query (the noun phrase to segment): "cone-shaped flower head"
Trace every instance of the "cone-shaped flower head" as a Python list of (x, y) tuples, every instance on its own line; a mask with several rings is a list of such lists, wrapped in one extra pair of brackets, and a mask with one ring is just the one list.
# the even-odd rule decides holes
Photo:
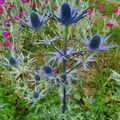
[(46, 75), (48, 76), (53, 74), (53, 69), (49, 66), (43, 66), (42, 68), (42, 72)]
[(33, 91), (33, 98), (35, 99), (39, 98), (39, 92), (35, 91), (34, 93)]
[(9, 63), (10, 65), (14, 65), (18, 62), (16, 60), (12, 55), (9, 59)]
[(71, 9), (73, 8), (66, 2), (62, 4), (59, 12), (59, 17), (54, 14), (55, 19), (57, 19), (57, 21), (58, 21), (64, 25), (68, 26), (74, 23), (75, 23), (87, 15), (88, 15), (87, 12), (88, 9), (84, 10), (79, 14), (77, 15), (79, 8), (80, 10), (81, 4), (75, 9)]
[(35, 12), (31, 12), (30, 15), (30, 22), (32, 27), (36, 29), (40, 28), (42, 23), (42, 19), (40, 19), (39, 15)]
[(71, 21), (72, 15), (72, 11), (71, 6), (67, 3), (63, 3), (63, 5), (61, 7), (60, 16), (61, 22), (65, 24), (69, 23), (70, 19)]
[(99, 35), (98, 33), (93, 36), (91, 35), (90, 41), (87, 40), (83, 42), (83, 45), (87, 47), (88, 47), (88, 51), (96, 52), (99, 51), (107, 50), (107, 49), (116, 47), (116, 45), (113, 45), (103, 46), (103, 43), (107, 41), (110, 37), (112, 35), (109, 35), (105, 38), (104, 39), (100, 36), (102, 35)]
[(102, 40), (101, 36), (97, 35), (94, 35), (91, 40), (89, 46), (91, 47), (89, 48), (95, 49), (99, 48), (101, 43), (101, 38)]
[(35, 76), (34, 76), (36, 81), (40, 81), (41, 78), (39, 74), (35, 74)]
[(21, 20), (23, 23), (24, 24), (30, 28), (35, 30), (41, 28), (42, 28), (43, 25), (46, 21), (47, 23), (48, 17), (46, 20), (46, 15), (44, 14), (41, 16), (39, 16), (39, 14), (37, 12), (33, 11), (26, 17), (27, 23), (25, 20)]

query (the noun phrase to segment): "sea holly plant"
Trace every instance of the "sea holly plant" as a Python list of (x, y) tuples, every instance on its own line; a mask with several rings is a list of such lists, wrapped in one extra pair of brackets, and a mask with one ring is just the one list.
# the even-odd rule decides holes
[[(51, 41), (51, 40), (47, 43), (50, 43), (45, 45), (49, 45), (53, 47), (56, 51), (54, 52), (50, 52), (51, 57), (50, 59), (50, 63), (52, 60), (54, 61), (58, 59), (58, 61), (59, 66), (61, 61), (62, 65), (62, 71), (56, 75), (52, 72), (52, 68), (48, 67), (46, 67), (46, 73), (51, 73), (52, 76), (60, 78), (60, 82), (63, 86), (63, 101), (62, 113), (65, 113), (66, 109), (66, 104), (67, 94), (66, 87), (68, 83), (68, 76), (70, 76), (72, 77), (74, 73), (76, 73), (78, 70), (79, 65), (83, 65), (84, 68), (87, 68), (88, 66), (88, 62), (94, 61), (93, 57), (92, 52), (97, 52), (109, 49), (115, 47), (115, 45), (103, 46), (102, 44), (107, 41), (110, 37), (112, 35), (109, 35), (105, 38), (103, 39), (101, 35), (97, 33), (96, 35), (91, 36), (90, 40), (85, 40), (82, 44), (88, 48), (84, 51), (89, 55), (84, 55), (84, 59), (80, 59), (79, 57), (74, 56), (77, 52), (76, 50), (75, 52), (75, 48), (68, 49), (69, 35), (69, 29), (70, 25), (77, 23), (80, 20), (88, 15), (87, 12), (88, 8), (84, 10), (79, 14), (78, 10), (79, 10), (82, 4), (79, 5), (78, 8), (74, 9), (71, 6), (71, 5), (65, 2), (65, 3), (62, 4), (60, 9), (59, 14), (58, 16), (53, 13), (52, 13), (54, 21), (55, 20), (64, 26), (64, 43), (63, 48), (65, 49), (61, 50), (59, 49), (55, 46), (54, 41)], [(73, 67), (72, 65), (69, 69), (67, 63), (68, 63), (70, 59), (72, 59), (74, 63), (73, 62)], [(41, 41), (37, 42), (40, 43), (40, 42)], [(45, 43), (46, 42), (42, 43), (45, 44)], [(78, 53), (80, 53), (79, 50)], [(48, 78), (49, 80), (49, 75)], [(77, 55), (79, 56), (79, 54)], [(57, 41), (57, 38), (56, 39)]]
[[(73, 48), (68, 44), (70, 40), (69, 33), (70, 26), (76, 24), (84, 18), (88, 16), (89, 15), (87, 11), (90, 7), (83, 10), (79, 14), (79, 10), (81, 7), (82, 3), (75, 9), (72, 8), (72, 7), (69, 3), (65, 2), (60, 6), (60, 10), (58, 15), (55, 14), (54, 11), (50, 12), (47, 16), (44, 12), (41, 18), (37, 12), (33, 11), (32, 11), (26, 19), (27, 20), (22, 20), (23, 24), (27, 27), (32, 29), (33, 30), (41, 29), (48, 20), (54, 20), (55, 24), (57, 21), (59, 25), (60, 23), (64, 29), (64, 36), (59, 36), (52, 38), (49, 40), (39, 40), (34, 42), (34, 44), (44, 44), (44, 45), (52, 47), (54, 51), (50, 51), (46, 54), (49, 54), (50, 58), (46, 61), (45, 65), (41, 66), (39, 72), (36, 72), (34, 76), (31, 80), (27, 80), (33, 83), (31, 86), (36, 88), (31, 90), (27, 89), (28, 86), (25, 87), (26, 89), (25, 96), (24, 94), (25, 99), (31, 102), (37, 103), (39, 99), (41, 99), (44, 97), (47, 90), (42, 90), (39, 88), (41, 83), (41, 80), (45, 80), (45, 79), (49, 80), (52, 84), (55, 82), (63, 87), (62, 104), (62, 113), (64, 114), (67, 108), (66, 104), (67, 102), (67, 92), (68, 94), (67, 88), (70, 82), (72, 83), (72, 79), (77, 78), (75, 75), (77, 74), (79, 70), (79, 66), (81, 66), (85, 69), (89, 68), (88, 67), (88, 63), (96, 60), (92, 57), (94, 57), (94, 53), (116, 47), (116, 45), (110, 45), (104, 46), (103, 43), (107, 41), (110, 37), (111, 35), (106, 36), (108, 37), (102, 38), (102, 37), (98, 32), (94, 35), (90, 35), (90, 39), (89, 39), (85, 37), (83, 42), (80, 44), (84, 46), (78, 52), (76, 48)], [(24, 71), (20, 69), (16, 69), (21, 67), (24, 58), (22, 57), (18, 63), (16, 59), (12, 56), (7, 60), (9, 64), (8, 66), (12, 68), (13, 69), (14, 67), (14, 72), (11, 73), (16, 74), (17, 74), (17, 79), (23, 72), (24, 74), (28, 71), (33, 72), (31, 71), (33, 70), (26, 66)], [(59, 49), (55, 44), (57, 40), (62, 40), (63, 46)], [(18, 84), (19, 88), (23, 87), (25, 83), (20, 81), (20, 84)], [(29, 60), (28, 63), (32, 63)], [(21, 76), (24, 78), (25, 76), (26, 75)], [(17, 65), (20, 67), (16, 67)]]

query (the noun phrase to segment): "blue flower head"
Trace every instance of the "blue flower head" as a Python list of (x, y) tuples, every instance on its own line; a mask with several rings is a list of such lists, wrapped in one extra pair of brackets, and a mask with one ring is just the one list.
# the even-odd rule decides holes
[(20, 63), (19, 56), (18, 58), (14, 58), (16, 57), (12, 55), (13, 56), (11, 56), (7, 59), (8, 58), (3, 58), (8, 62), (2, 65), (9, 67), (15, 66), (15, 65)]
[(33, 98), (35, 99), (39, 98), (39, 92), (35, 91), (34, 93), (33, 91)]
[(49, 66), (43, 66), (42, 68), (42, 72), (47, 76), (49, 76), (53, 74), (53, 69)]
[(72, 15), (72, 11), (71, 7), (68, 3), (64, 3), (61, 7), (60, 16), (61, 22), (65, 24), (69, 23), (70, 19), (71, 21)]
[(74, 23), (75, 23), (87, 15), (89, 14), (86, 13), (88, 9), (82, 11), (81, 13), (77, 15), (79, 8), (80, 10), (81, 4), (75, 9), (71, 9), (73, 8), (66, 2), (62, 4), (61, 7), (59, 14), (59, 17), (58, 17), (54, 14), (55, 19), (56, 19), (61, 23), (64, 25), (68, 26)]
[(30, 28), (35, 30), (41, 28), (43, 25), (48, 19), (46, 19), (46, 15), (44, 14), (41, 16), (39, 16), (39, 14), (37, 12), (33, 11), (29, 14), (30, 15), (26, 17), (26, 19), (28, 22), (25, 21), (25, 20), (21, 20), (23, 23), (24, 24)]
[(35, 75), (34, 77), (36, 81), (40, 81), (41, 78), (39, 74), (38, 73), (36, 74)]
[(16, 64), (17, 64), (17, 60), (12, 56), (7, 60), (9, 60), (9, 64), (12, 66)]
[(103, 46), (103, 43), (107, 41), (111, 36), (112, 35), (108, 35), (106, 38), (102, 38), (102, 36), (97, 33), (97, 35), (96, 33), (93, 37), (92, 35), (89, 42), (88, 39), (85, 41), (83, 43), (84, 46), (88, 47), (88, 51), (97, 52), (97, 51), (101, 51), (116, 47), (116, 45), (113, 45)]

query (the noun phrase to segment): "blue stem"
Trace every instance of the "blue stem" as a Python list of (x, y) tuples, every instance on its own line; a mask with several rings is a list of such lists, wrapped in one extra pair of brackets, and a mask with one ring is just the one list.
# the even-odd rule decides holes
[[(67, 77), (66, 79), (66, 74), (67, 60), (65, 59), (63, 59), (63, 77), (62, 75), (63, 83), (63, 104), (62, 113), (64, 114), (66, 110), (66, 88), (65, 83), (66, 85), (66, 81)], [(65, 26), (65, 34), (64, 47), (64, 57), (66, 58), (67, 51), (67, 47), (68, 35), (68, 26)]]
[(62, 113), (64, 114), (66, 110), (66, 88), (64, 84), (63, 89), (63, 104)]

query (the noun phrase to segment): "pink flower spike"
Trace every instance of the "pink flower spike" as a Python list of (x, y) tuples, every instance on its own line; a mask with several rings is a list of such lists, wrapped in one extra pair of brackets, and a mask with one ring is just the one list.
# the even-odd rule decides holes
[(109, 22), (105, 25), (108, 27), (112, 27), (113, 25), (113, 24)]
[(104, 7), (101, 5), (96, 6), (97, 9), (102, 10)]
[(24, 15), (24, 11), (21, 11), (20, 10), (19, 15), (23, 16), (21, 15)]
[(10, 45), (10, 43), (6, 41), (5, 43), (4, 41), (4, 47), (9, 47)]
[(89, 14), (93, 13), (93, 10), (87, 10), (88, 15)]
[(0, 4), (4, 4), (5, 2), (5, 0), (0, 0)]
[(118, 13), (119, 10), (117, 9), (113, 9), (112, 12), (114, 13)]
[(9, 35), (9, 33), (5, 31), (6, 32), (4, 32), (1, 34), (5, 37), (8, 37)]
[(45, 4), (48, 4), (49, 0), (45, 0)]

